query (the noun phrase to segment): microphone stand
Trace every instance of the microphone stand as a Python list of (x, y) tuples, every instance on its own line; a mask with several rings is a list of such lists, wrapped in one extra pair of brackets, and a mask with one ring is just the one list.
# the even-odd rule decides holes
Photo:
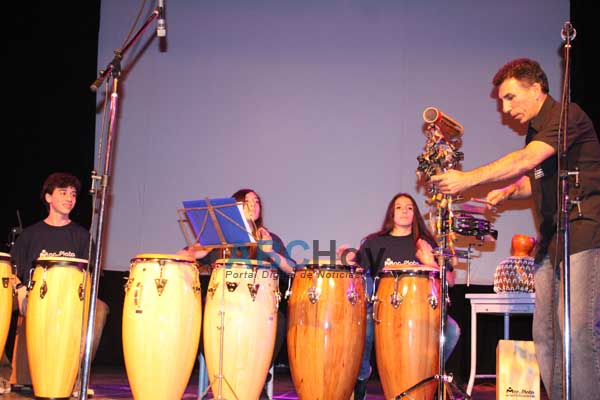
[[(98, 201), (98, 192), (94, 188), (94, 182), (100, 180), (101, 185), (100, 194), (100, 207), (98, 216), (93, 215), (92, 227), (96, 227), (97, 244), (93, 250), (92, 277), (89, 310), (87, 322), (85, 346), (83, 360), (82, 372), (80, 377), (81, 383), (78, 400), (86, 400), (89, 383), (92, 345), (93, 339), (99, 279), (99, 267), (104, 243), (103, 239), (106, 209), (105, 204), (109, 186), (109, 179), (114, 138), (114, 131), (118, 101), (118, 85), (121, 72), (121, 61), (124, 55), (137, 40), (150, 24), (160, 14), (157, 7), (151, 14), (148, 19), (123, 49), (118, 49), (114, 51), (115, 56), (105, 69), (99, 72), (99, 77), (91, 84), (90, 88), (94, 93), (109, 75), (112, 77), (112, 90), (110, 106), (107, 142), (103, 167), (104, 167), (103, 176), (97, 176), (96, 171), (92, 171), (92, 181), (93, 205)], [(97, 224), (94, 223), (97, 218)]]
[[(571, 40), (575, 38), (576, 32), (568, 20), (561, 31), (561, 35), (565, 43), (564, 49), (565, 65), (562, 98), (561, 104), (562, 108), (559, 129), (559, 137), (558, 150), (560, 189), (559, 197), (560, 201), (559, 217), (560, 231), (562, 236), (563, 278), (562, 294), (563, 298), (563, 319), (564, 323), (562, 360), (563, 364), (562, 377), (563, 400), (571, 400), (571, 331), (570, 308), (570, 231), (569, 210), (572, 204), (578, 204), (578, 199), (572, 202), (569, 198), (569, 186), (568, 177), (576, 175), (576, 187), (579, 183), (578, 171), (568, 171), (567, 156), (567, 140), (569, 97), (569, 90), (570, 56)], [(562, 148), (560, 142), (562, 126)]]

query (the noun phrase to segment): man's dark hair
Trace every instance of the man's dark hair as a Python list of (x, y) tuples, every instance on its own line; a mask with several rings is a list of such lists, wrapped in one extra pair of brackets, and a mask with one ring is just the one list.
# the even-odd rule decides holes
[(81, 184), (78, 178), (71, 174), (67, 173), (60, 172), (56, 172), (48, 176), (44, 183), (42, 187), (41, 195), (41, 199), (44, 204), (48, 209), (48, 204), (45, 199), (45, 194), (52, 194), (56, 188), (64, 188), (71, 187), (75, 188), (77, 193), (79, 193), (81, 188)]
[(544, 94), (549, 92), (548, 80), (546, 74), (540, 66), (539, 63), (533, 60), (525, 58), (520, 58), (510, 61), (500, 68), (494, 77), (492, 82), (496, 88), (500, 86), (507, 79), (513, 78), (519, 81), (526, 82), (531, 86), (535, 83), (539, 83)]

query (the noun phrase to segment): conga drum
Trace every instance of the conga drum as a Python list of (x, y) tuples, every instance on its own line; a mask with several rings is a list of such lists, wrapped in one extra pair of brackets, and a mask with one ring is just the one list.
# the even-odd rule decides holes
[(3, 354), (9, 329), (12, 312), (13, 289), (14, 283), (14, 277), (12, 273), (11, 256), (6, 253), (0, 253), (0, 356)]
[(358, 375), (364, 346), (366, 331), (366, 303), (363, 276), (351, 267), (343, 265), (328, 265), (310, 264), (296, 270), (293, 280), (288, 307), (288, 328), (287, 337), (288, 355), (292, 377), (299, 399), (314, 400), (349, 399), (353, 391)]
[(35, 396), (41, 398), (61, 398), (68, 399), (71, 395), (78, 372), (80, 361), (80, 347), (82, 336), (82, 323), (87, 320), (87, 305), (89, 301), (90, 279), (87, 270), (87, 260), (63, 257), (39, 257), (36, 262), (36, 266), (31, 277), (26, 316), (26, 335), (27, 351), (32, 383)]
[(153, 399), (178, 400), (182, 398), (192, 372), (197, 353), (201, 328), (202, 302), (198, 267), (194, 259), (190, 257), (170, 254), (138, 254), (131, 261), (129, 278), (126, 283), (122, 327), (124, 359), (128, 378), (134, 399)]
[[(439, 271), (433, 268), (416, 265), (404, 264), (395, 268), (382, 271), (376, 278), (376, 296), (373, 313), (377, 366), (385, 398), (394, 398), (422, 380), (439, 373), (439, 342), (441, 298)], [(420, 387), (410, 393), (410, 399), (431, 400), (437, 387), (435, 380), (428, 384)]]
[(204, 348), (207, 370), (214, 398), (246, 400), (257, 400), (264, 385), (271, 362), (275, 342), (278, 304), (280, 296), (277, 270), (272, 268), (271, 264), (256, 260), (236, 259), (221, 259), (216, 262), (211, 275), (206, 301), (204, 319)]

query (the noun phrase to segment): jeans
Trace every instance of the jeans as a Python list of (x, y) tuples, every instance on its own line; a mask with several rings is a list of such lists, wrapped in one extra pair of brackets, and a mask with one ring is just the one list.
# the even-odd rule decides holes
[[(358, 379), (363, 380), (368, 379), (371, 373), (371, 365), (370, 361), (374, 338), (373, 307), (372, 303), (368, 301), (367, 306), (366, 331), (365, 344), (359, 372)], [(444, 362), (448, 360), (458, 341), (461, 333), (460, 328), (456, 321), (448, 315), (447, 320), (445, 334), (444, 353), (445, 357)], [(366, 290), (370, 299), (373, 291), (373, 280), (369, 275), (367, 278)]]
[[(599, 399), (600, 365), (600, 276), (600, 247), (572, 254), (570, 258), (570, 287), (571, 355), (571, 399)], [(533, 324), (533, 336), (536, 354), (544, 386), (551, 400), (562, 398), (563, 303), (561, 271), (560, 267), (553, 267), (550, 261), (547, 257), (535, 274), (535, 283), (536, 297)]]

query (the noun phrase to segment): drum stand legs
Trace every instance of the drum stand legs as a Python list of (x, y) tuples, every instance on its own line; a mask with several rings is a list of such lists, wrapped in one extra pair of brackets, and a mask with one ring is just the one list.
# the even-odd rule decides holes
[(438, 263), (440, 267), (441, 295), (441, 300), (439, 303), (441, 307), (440, 314), (439, 356), (439, 369), (438, 374), (428, 377), (417, 383), (402, 393), (396, 396), (395, 399), (401, 399), (410, 395), (411, 392), (422, 386), (434, 381), (438, 381), (437, 400), (446, 400), (446, 394), (450, 400), (455, 400), (454, 393), (459, 393), (462, 399), (471, 399), (471, 396), (456, 385), (453, 381), (453, 376), (445, 374), (445, 353), (444, 349), (445, 337), (445, 330), (447, 318), (447, 309), (448, 287), (446, 276), (447, 268), (445, 256), (442, 255), (438, 257)]

